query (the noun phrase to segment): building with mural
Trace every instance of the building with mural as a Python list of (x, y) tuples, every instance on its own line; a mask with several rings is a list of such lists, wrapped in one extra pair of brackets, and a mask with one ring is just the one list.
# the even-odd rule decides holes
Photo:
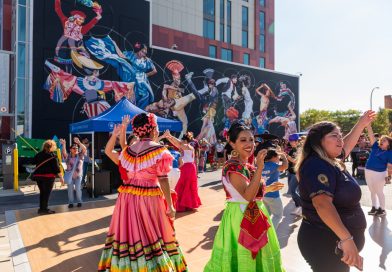
[(191, 130), (198, 139), (206, 138), (211, 144), (224, 135), (231, 123), (239, 119), (253, 127), (256, 134), (268, 132), (284, 137), (296, 131), (298, 126), (298, 109), (299, 77), (274, 71), (273, 28), (273, 1), (206, 0), (184, 1), (66, 0), (46, 0), (38, 2), (17, 0), (12, 8), (13, 22), (17, 22), (16, 35), (11, 35), (10, 109), (7, 135), (3, 113), (1, 125), (2, 137), (12, 138), (17, 134), (35, 138), (65, 137), (69, 134), (69, 124), (98, 116), (124, 97), (140, 109), (154, 113), (163, 118), (181, 121), (183, 133)]

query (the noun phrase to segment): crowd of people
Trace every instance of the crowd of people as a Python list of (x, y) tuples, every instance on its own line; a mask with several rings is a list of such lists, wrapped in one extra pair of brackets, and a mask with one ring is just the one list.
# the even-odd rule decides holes
[[(188, 271), (185, 259), (174, 233), (175, 212), (196, 211), (202, 205), (198, 192), (198, 175), (209, 167), (212, 171), (222, 167), (222, 182), (226, 196), (226, 206), (215, 238), (211, 257), (203, 271), (284, 271), (276, 232), (282, 219), (283, 209), (280, 191), (284, 186), (280, 179), (281, 174), (287, 170), (288, 191), (295, 205), (294, 215), (303, 217), (297, 238), (300, 252), (314, 271), (349, 271), (351, 265), (362, 269), (363, 259), (359, 254), (365, 243), (366, 220), (360, 204), (361, 190), (355, 178), (358, 170), (353, 167), (353, 175), (348, 172), (345, 162), (351, 154), (352, 161), (359, 149), (366, 147), (365, 128), (371, 149), (363, 171), (372, 196), (372, 208), (368, 213), (377, 216), (386, 216), (383, 189), (388, 172), (388, 164), (392, 164), (392, 138), (383, 134), (378, 140), (370, 127), (375, 115), (374, 111), (366, 111), (349, 133), (343, 136), (339, 127), (334, 123), (325, 121), (313, 125), (304, 137), (294, 133), (285, 141), (262, 135), (254, 135), (254, 131), (242, 122), (233, 122), (224, 141), (220, 138), (213, 147), (205, 139), (195, 140), (192, 132), (186, 132), (180, 140), (166, 130), (160, 137), (156, 117), (153, 113), (138, 114), (132, 120), (126, 115), (121, 124), (115, 126), (111, 137), (105, 148), (105, 153), (118, 167), (123, 183), (118, 189), (119, 193), (102, 254), (98, 266), (98, 271)], [(66, 142), (61, 140), (63, 158), (67, 165), (67, 173), (71, 172), (68, 183), (69, 207), (73, 207), (75, 190), (77, 206), (81, 206), (81, 184), (87, 147), (75, 137), (68, 154), (65, 149)], [(56, 149), (54, 141), (46, 141), (42, 152), (36, 156), (36, 164), (53, 161), (36, 173), (41, 194), (39, 214), (53, 213), (47, 207), (48, 198), (55, 178), (62, 177), (57, 158), (52, 151)], [(126, 140), (127, 127), (132, 121), (133, 135)], [(116, 152), (114, 148), (116, 142), (120, 142), (122, 149)]]

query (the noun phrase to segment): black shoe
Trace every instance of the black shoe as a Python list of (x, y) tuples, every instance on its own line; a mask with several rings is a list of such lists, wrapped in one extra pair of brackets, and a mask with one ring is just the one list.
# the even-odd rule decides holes
[(39, 209), (38, 212), (39, 215), (52, 214), (56, 213), (55, 212), (55, 211), (49, 209), (43, 210)]
[(78, 203), (77, 206), (77, 207), (81, 207), (82, 205), (82, 203)]
[(380, 208), (379, 208), (376, 213), (375, 216), (377, 216), (382, 217), (386, 215), (386, 211)]
[(377, 211), (377, 210), (373, 205), (372, 209), (368, 212), (368, 215), (375, 215)]
[(68, 207), (69, 208), (73, 208), (75, 206), (73, 204), (69, 204)]

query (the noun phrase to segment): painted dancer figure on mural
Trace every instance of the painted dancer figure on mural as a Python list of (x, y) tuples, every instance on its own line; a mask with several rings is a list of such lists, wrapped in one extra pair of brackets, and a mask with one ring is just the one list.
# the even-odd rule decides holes
[(211, 145), (216, 143), (216, 138), (214, 124), (213, 124), (216, 113), (216, 109), (218, 104), (218, 98), (219, 94), (218, 90), (216, 86), (216, 82), (213, 78), (209, 79), (206, 86), (200, 90), (197, 90), (194, 84), (191, 79), (193, 73), (191, 72), (186, 75), (185, 77), (193, 93), (201, 104), (203, 114), (205, 114), (202, 120), (203, 122), (200, 134), (195, 138), (199, 139), (203, 138), (207, 138)]
[(138, 42), (134, 46), (134, 51), (124, 51), (123, 53), (119, 52), (119, 56), (127, 59), (130, 63), (133, 69), (132, 70), (134, 80), (135, 84), (134, 90), (135, 94), (136, 106), (144, 110), (147, 106), (154, 102), (154, 95), (150, 84), (147, 78), (157, 73), (157, 71), (151, 59), (147, 57), (147, 51), (148, 49), (146, 45)]
[(188, 129), (188, 119), (185, 111), (185, 107), (194, 100), (197, 98), (193, 93), (183, 96), (184, 90), (181, 86), (181, 77), (180, 73), (184, 68), (183, 64), (177, 60), (173, 60), (166, 63), (166, 67), (172, 72), (173, 81), (171, 85), (166, 85), (166, 92), (164, 86), (163, 97), (169, 99), (173, 99), (175, 103), (171, 108), (174, 116), (178, 118), (182, 123), (182, 128), (183, 128), (179, 137), (181, 138), (184, 135)]
[(223, 88), (222, 95), (221, 93), (223, 107), (225, 112), (233, 105), (233, 101), (232, 100), (233, 94), (236, 94), (236, 97), (238, 97), (237, 86), (237, 82), (238, 78), (237, 74), (233, 74), (229, 77), (231, 78), (225, 78), (225, 82), (223, 83), (226, 83), (224, 87)]
[(280, 82), (279, 86), (280, 86), (279, 94), (276, 98), (276, 100), (280, 102), (277, 106), (275, 110), (275, 114), (278, 116), (288, 116), (292, 113), (290, 113), (289, 105), (291, 104), (292, 109), (296, 108), (295, 107), (295, 97), (294, 93), (290, 90), (284, 82)]
[(146, 107), (154, 102), (154, 96), (148, 77), (152, 76), (157, 73), (157, 71), (151, 59), (147, 57), (148, 49), (146, 45), (139, 42), (136, 42), (133, 47), (133, 51), (121, 51), (117, 44), (112, 40), (110, 36), (107, 36), (99, 39), (92, 37), (86, 41), (86, 46), (91, 53), (97, 58), (110, 65), (115, 68), (121, 80), (127, 82), (135, 82), (134, 90), (135, 96), (135, 101), (129, 100), (135, 105), (144, 110)]
[(276, 123), (280, 123), (285, 129), (285, 133), (283, 137), (286, 140), (288, 140), (289, 136), (298, 132), (297, 129), (295, 119), (296, 121), (296, 115), (294, 111), (293, 104), (289, 101), (288, 108), (288, 112), (289, 113), (284, 116), (277, 116), (273, 118), (269, 121), (269, 124)]
[(255, 89), (257, 90), (255, 90), (258, 95), (260, 95), (260, 108), (259, 115), (262, 123), (263, 122), (267, 119), (267, 111), (270, 103), (270, 99), (276, 99), (276, 97), (274, 93), (270, 87), (267, 84), (263, 83), (258, 87)]
[(85, 101), (83, 108), (84, 113), (90, 118), (97, 115), (111, 107), (106, 101), (106, 93), (113, 91), (116, 103), (125, 95), (128, 99), (134, 95), (133, 88), (134, 83), (121, 82), (104, 80), (99, 79), (99, 70), (94, 70), (91, 76), (77, 77), (62, 70), (48, 61), (44, 63), (51, 71), (44, 85), (44, 89), (49, 91), (51, 100), (58, 103), (63, 103), (69, 96), (72, 92), (84, 97)]
[(59, 40), (58, 40), (55, 52), (56, 57), (55, 58), (56, 62), (65, 65), (65, 71), (71, 73), (72, 71), (72, 64), (75, 63), (80, 68), (97, 69), (101, 69), (104, 67), (96, 62), (90, 59), (90, 55), (83, 45), (83, 35), (87, 34), (98, 22), (101, 18), (102, 8), (97, 2), (91, 2), (91, 6), (96, 14), (96, 17), (86, 24), (85, 24), (86, 15), (84, 12), (76, 10), (71, 11), (71, 16), (67, 18), (64, 14), (61, 7), (61, 0), (55, 0), (55, 11), (60, 19), (64, 30), (63, 34)]
[(253, 101), (252, 99), (248, 88), (250, 87), (251, 83), (250, 77), (247, 75), (241, 75), (239, 79), (239, 83), (241, 90), (242, 96), (244, 100), (245, 108), (244, 106), (244, 111), (242, 114), (242, 118), (248, 125), (250, 124), (252, 119), (251, 117), (253, 113)]

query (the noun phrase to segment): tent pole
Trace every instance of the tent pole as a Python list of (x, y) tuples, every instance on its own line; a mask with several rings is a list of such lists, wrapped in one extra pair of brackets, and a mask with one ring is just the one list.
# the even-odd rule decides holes
[(95, 198), (95, 134), (96, 133), (92, 132), (92, 198)]

